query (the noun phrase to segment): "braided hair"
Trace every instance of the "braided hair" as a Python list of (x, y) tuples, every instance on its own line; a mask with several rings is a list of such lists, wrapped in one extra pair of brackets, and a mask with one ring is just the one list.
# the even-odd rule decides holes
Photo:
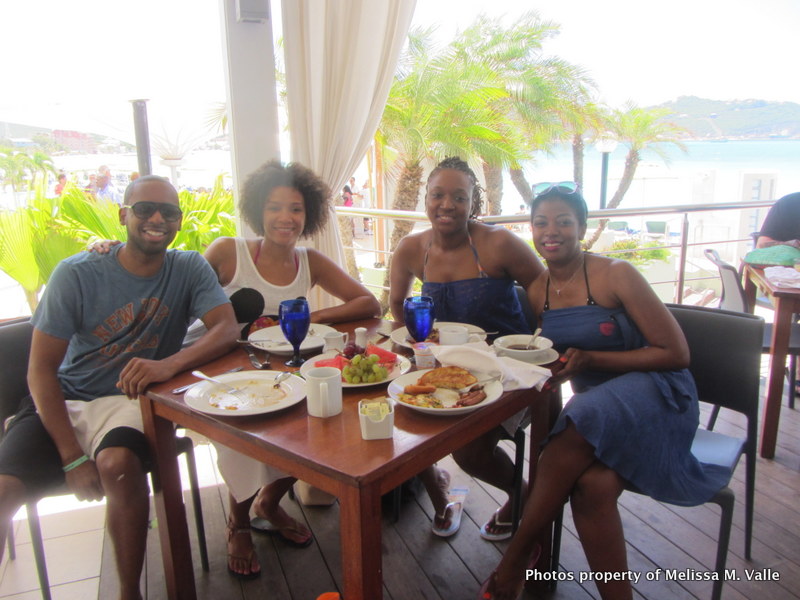
[(452, 156), (446, 158), (437, 164), (435, 168), (430, 173), (426, 182), (426, 189), (429, 184), (431, 179), (442, 170), (451, 169), (460, 171), (468, 176), (472, 184), (473, 188), (471, 203), (471, 207), (470, 218), (475, 218), (482, 213), (482, 189), (478, 182), (476, 175), (466, 162), (457, 156)]

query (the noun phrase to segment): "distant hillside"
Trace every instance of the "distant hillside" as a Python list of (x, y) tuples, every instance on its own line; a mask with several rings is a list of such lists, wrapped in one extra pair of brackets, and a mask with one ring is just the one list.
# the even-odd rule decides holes
[(681, 96), (676, 101), (658, 105), (667, 109), (674, 115), (671, 120), (692, 132), (693, 137), (714, 139), (723, 138), (800, 138), (800, 104), (788, 102), (772, 102), (754, 99), (730, 101), (719, 101), (690, 96)]

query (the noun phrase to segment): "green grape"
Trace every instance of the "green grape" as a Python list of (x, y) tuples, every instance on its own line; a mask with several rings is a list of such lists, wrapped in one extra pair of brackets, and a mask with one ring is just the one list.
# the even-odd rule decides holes
[(356, 354), (351, 360), (351, 365), (356, 366), (360, 364), (362, 359), (362, 355), (358, 354)]
[(377, 355), (373, 354), (368, 356), (369, 361), (374, 364), (378, 362), (379, 358)]
[(344, 376), (346, 382), (351, 383), (352, 377), (352, 376), (349, 371), (347, 373), (343, 372), (343, 376)]
[(357, 375), (356, 375), (354, 376), (353, 376), (351, 381), (349, 382), (355, 384), (361, 383), (361, 377)]
[(373, 383), (377, 381), (376, 376), (375, 374), (371, 374), (367, 376), (367, 380), (369, 383)]

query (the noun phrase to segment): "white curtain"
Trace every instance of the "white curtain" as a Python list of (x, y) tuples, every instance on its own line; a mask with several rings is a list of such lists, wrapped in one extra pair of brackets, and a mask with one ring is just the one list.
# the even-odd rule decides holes
[[(327, 182), (336, 195), (357, 168), (372, 140), (386, 102), (397, 63), (414, 11), (416, 0), (283, 0), (282, 14), (287, 90), (287, 105), (291, 144), (291, 160), (311, 168)], [(335, 215), (331, 214), (327, 228), (305, 245), (316, 248), (344, 267), (344, 255)], [(316, 289), (309, 300), (314, 308), (332, 307), (338, 300)]]

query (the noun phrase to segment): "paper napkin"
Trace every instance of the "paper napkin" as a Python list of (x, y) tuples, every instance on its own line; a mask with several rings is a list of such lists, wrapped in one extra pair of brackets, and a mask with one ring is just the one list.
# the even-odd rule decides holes
[(438, 361), (444, 366), (457, 366), (475, 372), (491, 374), (496, 372), (500, 372), (500, 380), (505, 391), (535, 387), (540, 390), (551, 374), (550, 370), (545, 368), (520, 361), (507, 357), (499, 357), (494, 353), (493, 349), (484, 342), (477, 342), (455, 346), (432, 346), (431, 350)]
[(780, 287), (800, 288), (800, 272), (791, 267), (777, 266), (771, 266), (764, 269), (764, 273), (767, 279), (772, 283)]

